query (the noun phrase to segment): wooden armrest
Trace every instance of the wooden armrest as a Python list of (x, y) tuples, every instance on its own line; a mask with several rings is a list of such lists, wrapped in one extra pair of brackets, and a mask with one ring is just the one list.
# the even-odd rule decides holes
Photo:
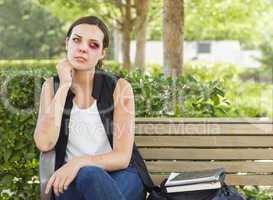
[(39, 166), (40, 185), (41, 193), (41, 200), (50, 200), (51, 198), (51, 191), (47, 194), (45, 194), (45, 191), (47, 183), (50, 178), (54, 172), (55, 170), (55, 150), (53, 150), (46, 152), (42, 152), (40, 153)]

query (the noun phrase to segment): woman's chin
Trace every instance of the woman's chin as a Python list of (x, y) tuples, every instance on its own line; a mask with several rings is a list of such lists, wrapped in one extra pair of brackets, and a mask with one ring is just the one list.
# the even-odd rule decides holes
[(74, 71), (75, 70), (77, 70), (82, 71), (80, 70), (84, 71), (93, 69), (93, 67), (91, 67), (85, 64), (84, 66), (84, 64), (72, 63)]

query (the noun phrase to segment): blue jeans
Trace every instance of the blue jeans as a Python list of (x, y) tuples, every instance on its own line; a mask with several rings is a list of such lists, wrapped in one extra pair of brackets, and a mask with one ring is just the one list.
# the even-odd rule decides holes
[(126, 169), (108, 172), (103, 169), (99, 167), (93, 166), (88, 166), (80, 169), (76, 177), (65, 192), (56, 197), (56, 200), (146, 200), (146, 193), (142, 182), (135, 167), (130, 166)]

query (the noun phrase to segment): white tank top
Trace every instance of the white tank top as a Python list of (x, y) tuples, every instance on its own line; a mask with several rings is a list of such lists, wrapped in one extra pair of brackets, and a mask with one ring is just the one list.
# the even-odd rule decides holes
[(65, 161), (67, 162), (75, 156), (90, 155), (97, 155), (110, 152), (112, 149), (108, 139), (102, 122), (97, 108), (97, 101), (95, 100), (92, 105), (88, 108), (84, 109), (79, 108), (73, 99), (73, 105), (70, 116), (69, 129), (69, 134), (67, 147), (66, 152)]

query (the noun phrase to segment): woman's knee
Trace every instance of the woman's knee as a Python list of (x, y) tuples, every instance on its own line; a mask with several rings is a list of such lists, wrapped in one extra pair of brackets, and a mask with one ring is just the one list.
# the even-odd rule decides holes
[(82, 167), (79, 171), (76, 178), (76, 183), (84, 183), (88, 182), (90, 184), (94, 181), (98, 181), (99, 178), (105, 176), (105, 175), (107, 172), (103, 169), (99, 167), (95, 166), (88, 166), (86, 167)]

